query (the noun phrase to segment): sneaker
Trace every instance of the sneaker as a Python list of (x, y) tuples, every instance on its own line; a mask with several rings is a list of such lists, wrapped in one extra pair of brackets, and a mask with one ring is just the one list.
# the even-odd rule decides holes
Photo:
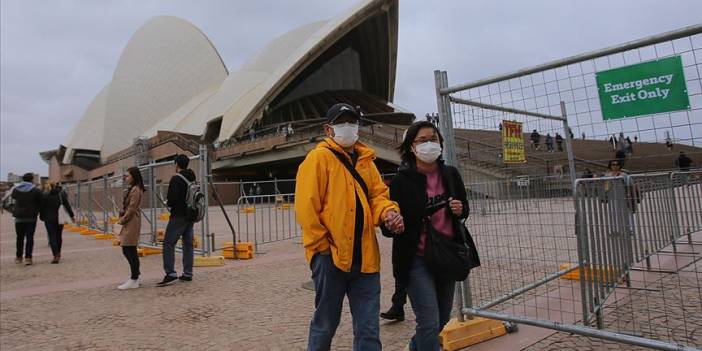
[(15, 259), (15, 263), (17, 264), (21, 264), (23, 260), (22, 257), (16, 257)]
[(191, 282), (193, 277), (191, 276), (182, 275), (177, 278), (181, 281), (187, 282)]
[(174, 277), (169, 275), (166, 275), (161, 282), (157, 283), (157, 287), (162, 287), (170, 285), (178, 281), (178, 277)]
[(380, 317), (384, 319), (398, 321), (404, 321), (404, 309), (401, 307), (393, 305), (387, 312), (380, 313)]
[(128, 279), (126, 282), (119, 286), (118, 287), (119, 290), (123, 290), (139, 288), (139, 281), (135, 279)]
[(28, 265), (26, 266), (32, 265), (32, 259), (31, 257), (27, 257), (26, 259), (25, 257), (25, 265)]

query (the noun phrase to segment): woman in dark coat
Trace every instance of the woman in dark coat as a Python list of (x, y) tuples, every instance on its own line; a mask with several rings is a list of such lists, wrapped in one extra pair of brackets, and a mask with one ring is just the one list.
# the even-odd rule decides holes
[(137, 249), (141, 228), (141, 212), (140, 208), (142, 195), (145, 189), (140, 171), (137, 167), (130, 167), (124, 176), (124, 180), (128, 187), (123, 202), (123, 210), (117, 223), (122, 226), (119, 235), (120, 244), (124, 255), (130, 265), (131, 275), (127, 281), (117, 288), (121, 290), (132, 289), (139, 287), (140, 264)]
[(47, 182), (42, 193), (42, 199), (40, 211), (40, 218), (45, 224), (53, 257), (52, 264), (58, 264), (61, 256), (62, 240), (62, 233), (64, 225), (59, 219), (61, 217), (59, 211), (65, 211), (66, 217), (70, 217), (71, 221), (75, 223), (75, 218), (74, 213), (68, 199), (66, 192), (58, 185), (52, 182)]
[(454, 235), (454, 230), (463, 225), (460, 221), (468, 216), (469, 210), (463, 181), (457, 169), (443, 164), (441, 157), (443, 139), (438, 130), (433, 124), (423, 121), (410, 126), (400, 148), (402, 163), (390, 186), (390, 198), (399, 204), (405, 223), (405, 229), (403, 233), (396, 235), (381, 227), (384, 235), (393, 237), (393, 248), (392, 252), (393, 274), (399, 285), (405, 285), (416, 317), (416, 331), (410, 343), (410, 350), (440, 350), (438, 334), (450, 319), (455, 286), (455, 281), (430, 272), (424, 258), (424, 251), (427, 232), (423, 221), (429, 216), (433, 227), (442, 235), (458, 242), (463, 242), (462, 235)]

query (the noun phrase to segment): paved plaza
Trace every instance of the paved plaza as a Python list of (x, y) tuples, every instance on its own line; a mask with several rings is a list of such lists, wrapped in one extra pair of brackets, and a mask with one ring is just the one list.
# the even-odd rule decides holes
[[(121, 292), (115, 288), (129, 276), (128, 266), (118, 247), (112, 247), (109, 240), (98, 240), (72, 232), (65, 232), (61, 264), (50, 265), (51, 255), (43, 223), (39, 221), (35, 238), (34, 266), (14, 264), (15, 234), (11, 217), (5, 213), (0, 218), (0, 350), (305, 350), (308, 324), (313, 310), (314, 293), (300, 287), (310, 276), (299, 240), (295, 239), (262, 245), (260, 249), (265, 253), (246, 261), (227, 261), (225, 266), (196, 268), (194, 281), (157, 289), (154, 285), (162, 278), (161, 255), (151, 255), (141, 259), (142, 288)], [(469, 350), (600, 350), (604, 349), (633, 350), (637, 348), (523, 326), (519, 332), (469, 348)], [(381, 339), (385, 350), (402, 350), (413, 333), (414, 319), (409, 303), (406, 307), (406, 321), (398, 323), (381, 322)], [(389, 308), (393, 285), (390, 262), (391, 240), (380, 237), (382, 256), (382, 286), (381, 309)], [(346, 305), (333, 345), (333, 350), (350, 350), (352, 343), (351, 315)], [(221, 218), (212, 218), (212, 228), (223, 236), (226, 231)]]

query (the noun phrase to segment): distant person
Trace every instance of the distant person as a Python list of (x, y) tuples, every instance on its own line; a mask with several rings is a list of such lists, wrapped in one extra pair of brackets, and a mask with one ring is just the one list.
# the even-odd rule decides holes
[(294, 130), (292, 125), (290, 122), (287, 126), (287, 132), (289, 136), (292, 136), (294, 134)]
[[(183, 154), (178, 154), (174, 161), (176, 174), (172, 176), (169, 182), (167, 197), (167, 204), (170, 209), (171, 214), (165, 232), (165, 236), (163, 244), (163, 264), (165, 275), (162, 281), (156, 285), (162, 287), (170, 285), (179, 280), (187, 282), (192, 281), (193, 275), (194, 247), (193, 249), (193, 230), (194, 222), (189, 221), (186, 217), (187, 213), (187, 198), (189, 183), (197, 181), (195, 174), (189, 167), (189, 158)], [(182, 239), (182, 248), (183, 274), (179, 277), (175, 269), (175, 247), (179, 239)]]
[(569, 126), (567, 130), (569, 136), (571, 140), (574, 139), (574, 135), (572, 130)]
[(499, 123), (498, 128), (499, 131), (502, 131), (503, 130), (503, 126), (502, 123)]
[(532, 148), (539, 151), (540, 135), (536, 129), (534, 129), (530, 136)]
[(669, 137), (667, 137), (665, 141), (666, 147), (669, 149), (667, 150), (672, 150), (673, 148), (673, 143), (671, 138)]
[(53, 256), (52, 264), (58, 264), (61, 258), (62, 238), (62, 234), (65, 222), (65, 218), (70, 218), (71, 222), (75, 223), (75, 216), (68, 199), (68, 196), (61, 186), (49, 181), (45, 185), (40, 212), (40, 219), (44, 222), (49, 238), (49, 243)]
[(124, 181), (128, 186), (123, 201), (123, 208), (117, 223), (122, 226), (118, 237), (123, 254), (129, 263), (131, 275), (127, 281), (118, 287), (119, 290), (137, 289), (140, 285), (139, 279), (140, 273), (140, 263), (137, 249), (139, 242), (141, 230), (141, 206), (142, 196), (145, 189), (140, 171), (137, 167), (130, 167), (124, 175)]
[(628, 136), (625, 138), (626, 144), (626, 152), (630, 154), (633, 154), (633, 144), (630, 138)]
[[(606, 177), (622, 177), (624, 182), (626, 194), (625, 192), (627, 206), (630, 211), (630, 216), (627, 216), (626, 220), (628, 220), (628, 228), (633, 231), (634, 220), (632, 214), (636, 212), (636, 206), (639, 201), (639, 193), (633, 179), (631, 177), (627, 172), (623, 171), (623, 165), (617, 160), (611, 160), (608, 164), (608, 171), (603, 175)], [(611, 191), (611, 183), (607, 182), (605, 185), (605, 191)]]
[(621, 166), (621, 168), (624, 168), (625, 167), (626, 159), (626, 154), (624, 150), (617, 150), (615, 153), (615, 158), (618, 162), (619, 166)]
[(562, 145), (563, 141), (563, 137), (558, 133), (556, 133), (556, 141), (558, 149), (558, 152), (563, 152), (563, 148)]
[(588, 168), (586, 168), (583, 173), (581, 177), (582, 178), (593, 178), (594, 176), (593, 172)]
[(252, 125), (249, 130), (250, 138), (251, 141), (254, 141), (256, 137), (256, 134), (254, 126)]
[(637, 143), (638, 141), (638, 136), (635, 135), (634, 138), (634, 143)]
[(685, 172), (690, 171), (693, 162), (692, 161), (685, 153), (684, 151), (680, 151), (679, 155), (675, 162), (676, 166), (678, 166), (680, 170), (681, 171)]
[(614, 135), (609, 138), (609, 144), (612, 145), (613, 149), (616, 150), (616, 141)]
[(10, 195), (14, 201), (14, 206), (13, 215), (15, 224), (16, 238), (16, 254), (15, 263), (20, 264), (22, 261), (23, 253), (25, 265), (32, 265), (32, 255), (34, 243), (34, 234), (36, 229), (37, 219), (42, 203), (42, 191), (33, 184), (34, 177), (32, 173), (25, 173), (22, 177), (22, 181), (14, 187)]
[(551, 133), (547, 133), (545, 141), (547, 147), (547, 151), (550, 153), (554, 152), (553, 143), (553, 137), (549, 134)]
[(582, 132), (581, 136), (584, 141), (586, 138), (586, 133), (584, 132)]

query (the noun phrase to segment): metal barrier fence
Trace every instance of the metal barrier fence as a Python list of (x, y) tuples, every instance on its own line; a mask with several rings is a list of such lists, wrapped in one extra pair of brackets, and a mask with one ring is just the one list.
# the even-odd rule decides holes
[[(615, 153), (600, 141), (621, 132), (658, 151), (666, 139), (687, 144), (689, 149), (699, 152), (702, 121), (696, 117), (702, 110), (702, 86), (699, 71), (702, 62), (697, 54), (702, 47), (702, 24), (470, 83), (449, 86), (446, 72), (435, 71), (439, 126), (445, 139), (444, 160), (459, 167), (466, 180), (474, 216), (469, 219), (470, 228), (476, 240), (483, 265), (472, 273), (469, 280), (456, 286), (460, 319), (478, 316), (526, 324), (631, 344), (667, 350), (686, 349), (673, 343), (700, 346), (702, 341), (695, 331), (702, 323), (702, 292), (700, 258), (700, 189), (695, 172), (636, 175), (632, 177), (586, 179), (575, 182), (576, 175), (588, 168), (601, 172), (606, 166), (589, 158), (576, 158), (571, 147), (576, 143), (581, 153), (604, 145), (603, 158)], [(631, 118), (603, 121), (595, 79), (595, 72), (675, 55), (681, 56), (690, 104), (689, 110)], [(567, 157), (550, 147), (541, 149), (535, 144), (525, 150), (527, 163), (514, 165), (502, 162), (502, 120), (522, 122), (525, 134), (537, 129), (543, 146), (545, 133), (562, 135)], [(656, 169), (671, 168), (672, 160), (661, 160)], [(641, 159), (639, 169), (650, 169), (648, 163), (656, 160)]]
[[(104, 234), (114, 233), (114, 225), (123, 207), (126, 186), (123, 181), (123, 174), (119, 174), (88, 181), (84, 181), (65, 185), (65, 189), (73, 207), (77, 214), (77, 220), (79, 224)], [(166, 197), (169, 179), (175, 172), (172, 160), (164, 162), (152, 162), (139, 167), (146, 190), (142, 199), (140, 211), (142, 223), (139, 246), (158, 248), (162, 246), (166, 225), (170, 215), (166, 203)], [(209, 178), (207, 152), (205, 147), (201, 146), (199, 155), (191, 156), (190, 168), (194, 171), (205, 196), (209, 199)], [(195, 234), (194, 241), (196, 254), (209, 255), (212, 250), (209, 232), (209, 214), (206, 214), (203, 220), (194, 227)], [(175, 248), (182, 251), (182, 246), (179, 242)]]
[(232, 223), (237, 233), (237, 238), (242, 241), (252, 242), (256, 252), (260, 252), (258, 247), (262, 244), (297, 238), (301, 236), (301, 228), (296, 222), (294, 210), (294, 193), (282, 194), (254, 196), (241, 196), (233, 209), (237, 219)]

